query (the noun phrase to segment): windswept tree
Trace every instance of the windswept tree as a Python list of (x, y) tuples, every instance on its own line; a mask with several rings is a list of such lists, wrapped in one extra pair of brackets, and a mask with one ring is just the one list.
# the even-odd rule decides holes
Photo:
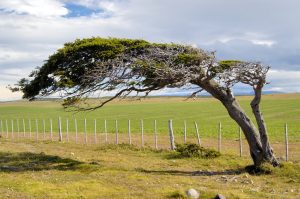
[[(168, 87), (183, 87), (189, 85), (199, 88), (192, 96), (204, 90), (220, 101), (226, 109), (231, 118), (240, 126), (248, 142), (251, 156), (255, 166), (259, 166), (264, 162), (268, 162), (275, 166), (279, 164), (269, 143), (266, 126), (260, 108), (262, 89), (266, 82), (266, 77), (269, 67), (259, 63), (236, 61), (217, 61), (213, 52), (208, 52), (191, 46), (172, 44), (156, 44), (141, 40), (120, 39), (112, 38), (95, 38), (77, 40), (71, 43), (67, 43), (47, 60), (41, 67), (32, 72), (29, 79), (20, 79), (16, 88), (24, 93), (23, 97), (33, 101), (38, 96), (45, 96), (59, 92), (65, 100), (63, 104), (66, 107), (72, 107), (78, 110), (93, 110), (101, 107), (115, 98), (124, 97), (134, 93), (147, 96), (150, 92)], [(250, 105), (255, 116), (258, 129), (246, 114), (239, 104), (232, 91), (232, 87), (238, 83), (247, 84), (253, 88), (255, 95)], [(99, 104), (87, 106), (82, 105), (82, 101), (96, 94), (101, 96), (101, 92), (114, 91), (114, 96), (107, 98), (99, 98)]]

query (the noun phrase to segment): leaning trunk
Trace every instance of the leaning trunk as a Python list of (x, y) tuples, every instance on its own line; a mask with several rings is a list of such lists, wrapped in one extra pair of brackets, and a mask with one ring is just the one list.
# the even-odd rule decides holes
[(255, 117), (259, 130), (260, 138), (262, 146), (264, 159), (269, 162), (274, 166), (278, 166), (280, 164), (279, 163), (274, 154), (269, 142), (267, 130), (266, 125), (264, 121), (263, 116), (260, 110), (260, 104), (261, 98), (262, 86), (258, 86), (254, 88), (255, 94), (255, 96), (251, 103), (251, 105), (252, 111)]
[(246, 114), (244, 110), (240, 106), (232, 94), (230, 89), (226, 90), (218, 85), (218, 83), (213, 80), (198, 82), (199, 87), (200, 86), (220, 101), (221, 101), (227, 110), (231, 118), (236, 121), (243, 131), (249, 145), (250, 150), (250, 154), (253, 160), (255, 166), (259, 166), (263, 163), (264, 159), (264, 155), (262, 145), (259, 134), (255, 126)]

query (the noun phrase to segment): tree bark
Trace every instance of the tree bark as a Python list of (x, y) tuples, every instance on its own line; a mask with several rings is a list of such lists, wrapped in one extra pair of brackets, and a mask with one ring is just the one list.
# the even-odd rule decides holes
[(264, 159), (269, 162), (274, 166), (278, 166), (279, 164), (278, 160), (276, 158), (270, 145), (267, 130), (266, 125), (262, 114), (260, 110), (261, 95), (262, 91), (262, 87), (263, 86), (259, 85), (255, 87), (254, 86), (255, 96), (253, 100), (252, 100), (250, 106), (251, 104), (252, 111), (255, 117), (259, 130), (260, 138), (262, 146)]
[(255, 166), (257, 167), (261, 165), (265, 159), (264, 154), (263, 148), (258, 130), (250, 119), (246, 114), (232, 94), (230, 89), (225, 89), (218, 84), (215, 80), (211, 80), (203, 81), (203, 80), (196, 83), (208, 92), (222, 103), (228, 112), (231, 118), (236, 121), (236, 122), (241, 128), (246, 138), (249, 145), (250, 151), (251, 156)]

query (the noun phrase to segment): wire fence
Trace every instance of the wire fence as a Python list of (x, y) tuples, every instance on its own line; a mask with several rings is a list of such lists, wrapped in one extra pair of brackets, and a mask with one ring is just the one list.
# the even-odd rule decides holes
[[(28, 139), (37, 141), (48, 141), (73, 142), (79, 144), (91, 145), (98, 144), (119, 144), (123, 143), (136, 145), (142, 147), (149, 147), (157, 149), (175, 149), (176, 144), (189, 143), (196, 143), (204, 147), (212, 148), (224, 153), (229, 153), (241, 156), (249, 156), (249, 150), (248, 145), (241, 130), (238, 126), (228, 125), (224, 125), (220, 122), (214, 126), (210, 125), (210, 128), (195, 121), (175, 121), (181, 124), (181, 128), (173, 128), (174, 121), (170, 120), (133, 120), (115, 120), (111, 119), (107, 120), (91, 119), (63, 118), (59, 117), (54, 119), (51, 118), (43, 119), (19, 118), (15, 119), (0, 119), (0, 134), (3, 139), (13, 139), (17, 140)], [(297, 127), (293, 127), (291, 136), (288, 124), (283, 124), (279, 127), (278, 125), (276, 140), (271, 137), (271, 144), (277, 156), (282, 160), (289, 161), (300, 162), (300, 137), (298, 132), (295, 133), (295, 129), (300, 129)], [(281, 136), (278, 135), (280, 131)]]

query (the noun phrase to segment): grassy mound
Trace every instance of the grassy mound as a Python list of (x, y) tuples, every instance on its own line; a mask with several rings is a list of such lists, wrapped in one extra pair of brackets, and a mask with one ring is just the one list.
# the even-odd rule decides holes
[(190, 157), (205, 158), (209, 159), (219, 157), (221, 154), (219, 152), (212, 149), (208, 149), (200, 146), (196, 144), (188, 143), (186, 144), (177, 144), (176, 149), (176, 150), (179, 154), (180, 157)]

